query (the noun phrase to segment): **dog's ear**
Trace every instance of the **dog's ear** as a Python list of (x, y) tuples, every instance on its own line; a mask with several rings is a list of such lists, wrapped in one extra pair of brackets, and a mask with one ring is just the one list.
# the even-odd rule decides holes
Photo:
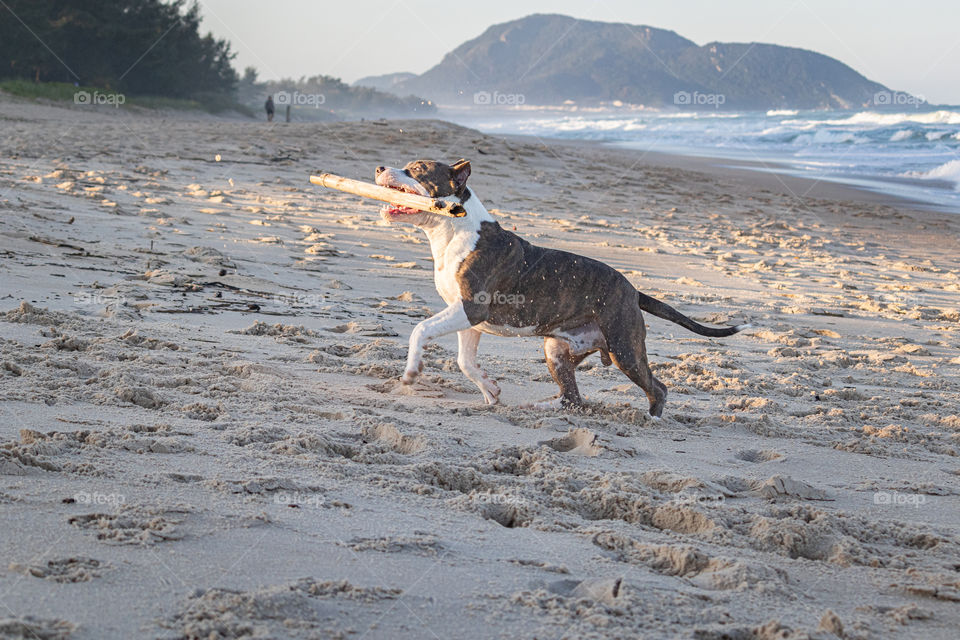
[(470, 162), (465, 159), (461, 159), (452, 165), (453, 174), (453, 179), (457, 189), (461, 189), (465, 184), (471, 172)]

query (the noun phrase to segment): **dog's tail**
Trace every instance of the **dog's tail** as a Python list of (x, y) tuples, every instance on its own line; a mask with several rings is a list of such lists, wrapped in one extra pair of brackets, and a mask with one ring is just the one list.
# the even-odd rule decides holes
[(675, 323), (691, 331), (704, 336), (713, 337), (726, 337), (737, 333), (752, 326), (751, 324), (743, 324), (731, 327), (716, 328), (703, 325), (682, 314), (672, 307), (639, 291), (638, 294), (638, 301), (640, 309), (653, 315)]

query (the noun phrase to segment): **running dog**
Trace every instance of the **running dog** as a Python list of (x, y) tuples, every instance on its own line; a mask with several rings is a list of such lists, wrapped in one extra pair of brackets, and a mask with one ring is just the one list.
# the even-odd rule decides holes
[(457, 331), (459, 345), (458, 364), (463, 373), (478, 386), (487, 404), (497, 404), (500, 393), (499, 385), (475, 364), (480, 335), (543, 337), (546, 360), (550, 372), (561, 394), (546, 405), (575, 409), (584, 407), (575, 379), (575, 368), (586, 356), (599, 351), (604, 365), (614, 364), (647, 394), (650, 415), (661, 417), (668, 389), (652, 375), (646, 356), (643, 310), (701, 335), (718, 338), (733, 335), (751, 325), (716, 328), (701, 325), (668, 305), (636, 290), (622, 274), (602, 262), (571, 253), (537, 246), (502, 228), (466, 184), (472, 168), (463, 158), (452, 165), (419, 159), (401, 169), (379, 166), (374, 174), (378, 185), (424, 196), (459, 200), (467, 214), (462, 217), (452, 217), (386, 204), (380, 213), (387, 221), (413, 224), (427, 233), (433, 257), (435, 285), (447, 308), (418, 324), (411, 334), (403, 384), (412, 384), (422, 369), (422, 352), (426, 342)]

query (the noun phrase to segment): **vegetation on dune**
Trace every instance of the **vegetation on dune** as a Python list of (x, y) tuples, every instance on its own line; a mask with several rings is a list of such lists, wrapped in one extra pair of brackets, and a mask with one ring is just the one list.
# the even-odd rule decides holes
[[(227, 41), (200, 34), (199, 6), (195, 2), (185, 7), (185, 0), (166, 2), (159, 0), (7, 0), (0, 12), (7, 14), (0, 21), (0, 57), (5, 63), (0, 76), (13, 79), (29, 79), (39, 83), (59, 82), (137, 96), (160, 96), (215, 105), (232, 96), (238, 77), (230, 62), (234, 56)], [(56, 99), (62, 88), (36, 89), (36, 94)], [(27, 91), (20, 85), (20, 94)]]
[(293, 80), (258, 82), (256, 71), (248, 68), (242, 80), (231, 64), (235, 56), (228, 41), (201, 34), (199, 4), (185, 0), (5, 0), (0, 11), (0, 90), (23, 97), (118, 106), (135, 105), (150, 108), (177, 109), (203, 109), (210, 112), (235, 111), (261, 114), (267, 94), (274, 94), (279, 112), (289, 103), (298, 119), (333, 119), (348, 115), (382, 116), (428, 114), (435, 112), (434, 104), (411, 95), (405, 98), (366, 87), (352, 87), (333, 77), (321, 75)]
[[(238, 103), (230, 96), (206, 96), (203, 102), (196, 100), (158, 96), (124, 95), (122, 104), (116, 105), (121, 107), (132, 106), (150, 109), (199, 110), (211, 113), (219, 113), (227, 111), (236, 111), (252, 117), (253, 113), (247, 106)], [(90, 96), (97, 94), (109, 94), (109, 90), (100, 87), (82, 86), (59, 82), (36, 82), (31, 80), (13, 79), (11, 80), (0, 80), (0, 90), (14, 96), (26, 98), (78, 103), (78, 94), (85, 93)]]

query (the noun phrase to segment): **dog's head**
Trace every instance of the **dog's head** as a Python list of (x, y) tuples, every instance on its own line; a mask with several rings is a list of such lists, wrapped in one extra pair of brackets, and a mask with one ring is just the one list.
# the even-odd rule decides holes
[[(462, 159), (451, 165), (429, 160), (414, 160), (401, 169), (382, 166), (375, 168), (375, 181), (378, 185), (418, 195), (439, 198), (455, 198), (462, 203), (470, 197), (470, 193), (466, 186), (466, 182), (470, 174), (470, 163), (466, 160)], [(381, 209), (382, 218), (392, 222), (406, 222), (419, 226), (427, 225), (445, 218), (437, 214), (388, 204)]]

